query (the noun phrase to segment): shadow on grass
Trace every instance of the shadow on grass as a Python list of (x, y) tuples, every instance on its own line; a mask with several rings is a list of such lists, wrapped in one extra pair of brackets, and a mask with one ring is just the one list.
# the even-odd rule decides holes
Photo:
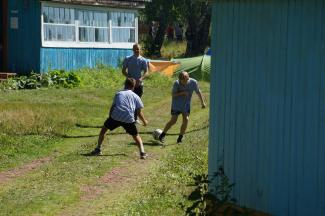
[[(209, 124), (208, 124), (204, 126), (203, 127), (187, 131), (186, 133), (185, 131), (185, 134), (192, 133), (198, 131), (203, 130), (209, 127)], [(77, 127), (84, 128), (102, 128), (102, 126), (88, 125), (76, 124)], [(139, 134), (152, 134), (152, 132), (139, 132)], [(178, 133), (168, 133), (165, 135), (178, 135)], [(126, 134), (124, 133), (109, 133), (112, 134)]]
[[(149, 140), (151, 141), (143, 142), (143, 145), (148, 146), (158, 146), (163, 147), (164, 146), (161, 142), (154, 140)], [(127, 145), (136, 145), (136, 143), (135, 142), (131, 142)]]
[[(96, 137), (100, 134), (98, 133), (99, 134), (81, 135), (74, 135), (58, 134), (54, 134), (57, 136), (63, 138), (83, 138)], [(187, 131), (185, 134), (187, 134), (202, 130), (203, 130), (209, 127), (209, 125), (208, 125), (203, 126), (203, 127)], [(77, 127), (84, 128), (100, 128), (103, 126), (94, 126), (86, 125), (76, 124)], [(105, 135), (121, 135), (126, 134), (125, 132), (109, 132)], [(157, 141), (150, 141), (152, 142), (143, 143), (146, 145), (157, 145), (160, 143)], [(144, 132), (139, 132), (140, 135), (151, 135), (152, 133), (152, 131), (148, 131)], [(178, 133), (168, 133), (165, 135), (178, 135)]]
[(82, 153), (84, 154), (80, 154), (80, 155), (88, 157), (116, 157), (121, 156), (128, 157), (128, 155), (124, 153), (112, 154), (106, 154), (98, 155), (94, 155), (90, 153)]

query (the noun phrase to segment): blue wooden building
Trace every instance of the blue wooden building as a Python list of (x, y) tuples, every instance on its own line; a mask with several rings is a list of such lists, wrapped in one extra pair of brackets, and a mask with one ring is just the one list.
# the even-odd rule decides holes
[[(278, 216), (325, 216), (325, 47), (325, 0), (215, 0), (213, 8), (212, 56), (210, 133), (209, 154), (209, 175), (213, 175), (220, 166), (224, 167), (225, 173), (235, 185), (232, 195), (240, 205), (253, 208)], [(210, 189), (215, 188), (216, 182), (210, 183)]]
[(20, 73), (27, 73), (32, 71), (41, 72), (45, 72), (51, 69), (74, 69), (82, 67), (93, 67), (97, 64), (104, 64), (116, 67), (122, 58), (132, 53), (132, 44), (138, 41), (138, 9), (143, 8), (146, 0), (42, 0), (2, 0), (0, 7), (0, 27), (1, 31), (0, 42), (0, 71), (6, 71)]

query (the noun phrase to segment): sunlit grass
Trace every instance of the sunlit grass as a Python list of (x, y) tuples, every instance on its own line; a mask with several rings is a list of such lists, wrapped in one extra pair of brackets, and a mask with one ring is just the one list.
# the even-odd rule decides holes
[(175, 41), (171, 41), (165, 40), (161, 49), (161, 52), (162, 58), (170, 59), (173, 58), (180, 58), (184, 57), (184, 56), (186, 49), (187, 44), (186, 41), (179, 42)]
[[(152, 139), (151, 132), (156, 128), (162, 128), (170, 117), (171, 88), (173, 79), (162, 76), (157, 73), (151, 75), (145, 82), (143, 101), (145, 106), (144, 113), (149, 122), (147, 127), (138, 126), (139, 130), (144, 142), (145, 148), (151, 158), (143, 163), (138, 158), (138, 151), (131, 137), (125, 134), (122, 129), (115, 130), (106, 137), (103, 144), (104, 157), (89, 157), (83, 156), (95, 147), (100, 127), (107, 116), (112, 99), (116, 91), (122, 89), (124, 78), (119, 70), (98, 68), (94, 70), (84, 69), (79, 72), (84, 84), (79, 88), (71, 89), (43, 89), (0, 92), (1, 101), (0, 106), (0, 172), (5, 172), (29, 163), (38, 158), (51, 157), (50, 161), (21, 176), (14, 178), (7, 182), (0, 182), (0, 215), (77, 215), (81, 212), (86, 215), (180, 215), (183, 211), (179, 203), (187, 202), (186, 197), (190, 189), (187, 185), (192, 181), (190, 173), (206, 172), (207, 166), (207, 133), (208, 109), (200, 109), (199, 99), (194, 94), (193, 103), (193, 109), (187, 134), (182, 145), (176, 145), (176, 140), (180, 125), (180, 121), (170, 130), (166, 140), (168, 147), (164, 148)], [(120, 189), (116, 184), (113, 189), (110, 184), (99, 184), (101, 177), (114, 168), (124, 166), (132, 168), (127, 175), (140, 179), (131, 184), (122, 181)], [(99, 187), (102, 193), (91, 200), (82, 200), (84, 193), (82, 189), (86, 185)], [(201, 88), (207, 100), (209, 95), (209, 84), (201, 82)], [(142, 170), (148, 170), (148, 175), (141, 176)]]

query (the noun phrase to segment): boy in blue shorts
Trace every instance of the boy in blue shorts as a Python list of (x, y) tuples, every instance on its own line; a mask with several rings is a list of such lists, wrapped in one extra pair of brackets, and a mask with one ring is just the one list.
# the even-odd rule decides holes
[(174, 83), (172, 90), (172, 97), (171, 114), (171, 118), (165, 126), (163, 131), (159, 137), (160, 142), (164, 142), (164, 139), (167, 132), (177, 121), (179, 114), (182, 114), (182, 123), (177, 141), (177, 143), (181, 143), (184, 134), (187, 128), (190, 113), (191, 101), (193, 91), (195, 91), (199, 98), (201, 102), (202, 108), (207, 107), (202, 96), (198, 83), (195, 79), (189, 77), (189, 75), (185, 70), (179, 74), (178, 79)]
[(144, 106), (142, 101), (138, 95), (133, 92), (136, 82), (133, 78), (127, 78), (125, 82), (125, 89), (116, 93), (110, 110), (108, 119), (104, 123), (99, 135), (97, 147), (89, 154), (94, 155), (101, 155), (101, 146), (105, 136), (105, 134), (108, 130), (112, 131), (118, 127), (122, 126), (128, 134), (132, 136), (137, 145), (139, 149), (140, 155), (140, 159), (145, 159), (147, 155), (144, 150), (143, 143), (141, 138), (137, 130), (135, 123), (135, 113), (140, 119), (145, 127), (148, 123), (143, 114), (141, 110)]

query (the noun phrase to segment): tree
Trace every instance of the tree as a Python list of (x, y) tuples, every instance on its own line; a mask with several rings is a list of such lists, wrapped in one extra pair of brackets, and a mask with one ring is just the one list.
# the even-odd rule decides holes
[(149, 38), (145, 45), (145, 48), (149, 55), (154, 55), (160, 57), (161, 55), (160, 51), (163, 43), (165, 35), (165, 31), (170, 20), (172, 16), (173, 0), (152, 0), (152, 2), (150, 2), (146, 3), (146, 6), (144, 11), (144, 15), (147, 22), (154, 21), (158, 22), (158, 28), (156, 34), (154, 38)]
[(185, 55), (188, 56), (195, 56), (203, 54), (209, 42), (208, 37), (209, 39), (209, 34), (211, 19), (211, 4), (207, 1), (185, 1), (184, 7), (186, 8), (186, 12), (185, 16), (187, 20), (187, 27), (186, 31), (187, 47)]
[(146, 3), (146, 7), (144, 11), (144, 15), (147, 22), (153, 21), (157, 21), (159, 25), (157, 32), (154, 38), (150, 38), (145, 44), (145, 48), (149, 55), (161, 56), (160, 50), (164, 41), (165, 33), (168, 23), (182, 20), (184, 22), (187, 24), (186, 34), (187, 46), (185, 56), (195, 56), (203, 54), (206, 47), (207, 47), (208, 43), (209, 32), (211, 20), (211, 5), (208, 0), (200, 0), (202, 1), (194, 0), (153, 0), (150, 2)]

